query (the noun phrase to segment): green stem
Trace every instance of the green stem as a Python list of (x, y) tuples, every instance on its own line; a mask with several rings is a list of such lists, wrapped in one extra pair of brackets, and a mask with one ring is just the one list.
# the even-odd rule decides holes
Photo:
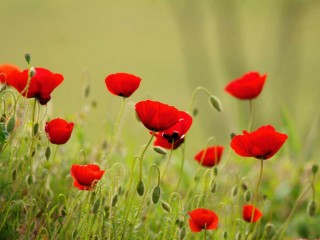
[(212, 94), (205, 88), (200, 86), (196, 88), (195, 89), (193, 92), (190, 105), (189, 107), (189, 111), (192, 112), (193, 105), (195, 100), (196, 93), (199, 91), (203, 91), (210, 97)]
[(107, 169), (110, 158), (111, 155), (115, 144), (116, 143), (116, 139), (119, 128), (120, 121), (124, 112), (125, 106), (125, 102), (126, 98), (123, 97), (120, 109), (116, 122), (114, 132), (109, 148), (106, 158), (106, 167)]
[(185, 142), (186, 138), (184, 141), (184, 144), (182, 146), (182, 159), (180, 168), (179, 173), (179, 177), (175, 190), (175, 192), (177, 192), (179, 188), (181, 182), (182, 176), (182, 172), (184, 167), (185, 155)]
[(248, 129), (249, 133), (251, 131), (254, 117), (254, 111), (253, 104), (253, 100), (250, 99), (249, 101), (250, 107), (250, 117), (249, 122)]
[(140, 172), (139, 179), (141, 182), (142, 178), (142, 164), (143, 158), (145, 154), (146, 151), (151, 143), (153, 138), (155, 134), (155, 133), (153, 130), (151, 137), (148, 142), (144, 149), (143, 150), (143, 151), (140, 157)]
[(173, 149), (173, 144), (175, 143), (172, 143), (171, 149), (168, 157), (166, 163), (166, 165), (161, 176), (161, 182), (162, 182), (167, 169), (172, 155)]
[(33, 157), (34, 145), (35, 137), (33, 133), (33, 129), (35, 120), (36, 102), (38, 100), (34, 99), (32, 114), (32, 135), (31, 146), (29, 155), (30, 163), (30, 176), (34, 175), (33, 174), (32, 170), (33, 162)]

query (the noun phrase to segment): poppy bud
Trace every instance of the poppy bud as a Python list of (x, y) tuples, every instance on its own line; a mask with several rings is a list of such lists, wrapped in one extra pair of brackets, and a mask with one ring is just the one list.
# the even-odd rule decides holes
[(251, 198), (251, 191), (250, 190), (246, 190), (244, 194), (244, 200), (247, 202), (249, 202)]
[(36, 71), (34, 67), (31, 67), (30, 70), (30, 77), (34, 77), (36, 75)]
[(197, 108), (194, 108), (192, 114), (193, 117), (196, 117), (197, 116), (199, 111), (198, 110)]
[(8, 133), (10, 133), (14, 130), (15, 124), (15, 117), (10, 117), (6, 125), (6, 129)]
[(212, 193), (215, 193), (217, 186), (216, 182), (213, 180), (211, 184), (211, 189), (210, 189)]
[(31, 55), (28, 53), (26, 54), (25, 55), (25, 59), (28, 64), (30, 64), (31, 59)]
[(262, 197), (264, 202), (265, 201), (266, 201), (268, 197), (267, 196), (265, 193)]
[(157, 204), (158, 200), (159, 202), (161, 192), (160, 189), (160, 188), (161, 187), (157, 186), (153, 189), (152, 198), (152, 202), (155, 204)]
[(275, 235), (276, 231), (275, 226), (271, 223), (267, 223), (264, 228), (264, 236), (268, 239), (270, 239)]
[(242, 190), (245, 191), (249, 188), (248, 187), (245, 183), (242, 183), (241, 186)]
[(87, 98), (89, 96), (90, 92), (90, 87), (87, 83), (84, 88), (84, 97)]
[(38, 123), (35, 123), (33, 127), (33, 136), (34, 136), (38, 133), (39, 125)]
[(171, 208), (169, 204), (165, 202), (161, 201), (161, 205), (164, 210), (168, 212), (172, 211), (171, 210)]
[(237, 135), (235, 133), (231, 133), (230, 136), (231, 140)]
[(45, 151), (45, 155), (47, 162), (49, 159), (51, 154), (51, 150), (50, 146), (47, 146)]
[(17, 172), (15, 168), (12, 172), (12, 178), (15, 182), (16, 178)]
[(137, 187), (137, 191), (140, 197), (141, 196), (144, 194), (144, 189), (145, 191), (144, 186), (144, 182), (143, 184), (142, 180), (140, 180)]
[(75, 239), (77, 239), (78, 231), (79, 230), (75, 229), (72, 234), (72, 238)]
[(117, 203), (118, 199), (118, 195), (117, 194), (113, 196), (112, 201), (112, 206), (114, 207)]
[(237, 240), (241, 240), (242, 239), (242, 235), (241, 232), (237, 232), (235, 240), (236, 239)]
[(214, 167), (214, 175), (217, 176), (218, 174), (218, 168), (216, 167)]
[(0, 118), (0, 123), (4, 123), (6, 119), (6, 115), (4, 114), (2, 114)]
[(163, 148), (158, 146), (154, 146), (156, 147), (153, 147), (154, 151), (162, 155), (166, 155), (167, 153), (167, 151)]
[(212, 107), (214, 108), (219, 112), (223, 111), (222, 110), (222, 106), (220, 101), (216, 96), (212, 95), (211, 95), (209, 99), (209, 101)]
[(308, 215), (312, 217), (315, 216), (317, 210), (317, 206), (315, 201), (313, 200), (312, 200), (308, 203), (307, 210)]
[(67, 214), (65, 207), (63, 207), (61, 211), (61, 214), (64, 218)]
[(312, 167), (312, 171), (313, 175), (317, 175), (316, 174), (318, 171), (318, 165), (314, 164)]
[(33, 183), (33, 179), (31, 175), (27, 175), (26, 177), (26, 181), (28, 185), (31, 185)]
[(238, 186), (234, 186), (232, 189), (232, 196), (235, 197), (237, 195), (238, 191)]
[(223, 239), (228, 239), (228, 232), (226, 231), (224, 231), (222, 235)]
[(184, 238), (186, 234), (186, 229), (184, 226), (180, 231), (179, 235), (179, 239), (181, 240), (184, 239)]

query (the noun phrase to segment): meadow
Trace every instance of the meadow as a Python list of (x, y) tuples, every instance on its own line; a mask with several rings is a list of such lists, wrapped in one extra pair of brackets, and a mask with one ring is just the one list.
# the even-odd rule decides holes
[[(206, 1), (199, 3), (192, 1), (97, 1), (94, 5), (83, 1), (71, 2), (9, 1), (4, 0), (0, 24), (2, 30), (0, 52), (1, 91), (0, 158), (0, 202), (0, 239), (299, 239), (320, 239), (319, 195), (319, 122), (320, 116), (317, 60), (320, 54), (316, 39), (320, 36), (317, 26), (319, 7), (318, 1), (271, 1), (267, 3), (257, 3), (253, 1)], [(226, 90), (227, 84), (258, 71), (261, 90), (254, 96), (240, 98)], [(106, 78), (120, 72), (132, 74), (138, 78), (116, 76), (110, 83), (125, 81), (123, 86), (108, 84)], [(17, 65), (24, 75), (10, 74), (1, 68), (6, 63)], [(256, 206), (262, 213), (261, 219), (256, 213), (244, 213), (244, 205)], [(246, 145), (246, 154), (240, 146), (252, 136), (254, 140)], [(44, 68), (58, 74), (53, 77), (39, 68)], [(165, 140), (166, 146), (154, 144), (159, 139)], [(55, 124), (66, 129), (55, 132)], [(261, 144), (262, 150), (248, 148)], [(237, 94), (247, 92), (236, 87)], [(41, 83), (49, 79), (56, 84)], [(207, 211), (191, 213), (199, 208)]]

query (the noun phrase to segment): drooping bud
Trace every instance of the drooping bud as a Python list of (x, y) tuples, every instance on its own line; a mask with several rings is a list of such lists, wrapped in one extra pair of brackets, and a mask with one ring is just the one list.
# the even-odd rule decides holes
[(45, 155), (47, 162), (49, 159), (51, 154), (51, 150), (50, 146), (47, 146), (45, 151)]
[(217, 176), (218, 174), (218, 168), (216, 167), (214, 167), (214, 175)]
[(213, 180), (211, 184), (211, 188), (210, 189), (212, 193), (216, 193), (215, 192), (217, 188), (217, 184), (215, 180)]
[(143, 184), (142, 180), (140, 180), (137, 187), (137, 193), (140, 195), (138, 196), (142, 196), (144, 193), (144, 189), (145, 191), (144, 186), (144, 182)]
[(317, 209), (317, 205), (315, 201), (316, 200), (311, 200), (308, 204), (307, 208), (307, 212), (309, 216), (314, 217), (316, 213)]
[(161, 201), (161, 205), (164, 210), (168, 212), (172, 211), (171, 210), (171, 208), (169, 204), (165, 202)]
[(7, 122), (6, 126), (6, 130), (9, 134), (10, 133), (14, 130), (15, 124), (15, 117), (13, 116), (12, 118), (11, 116)]
[(39, 125), (38, 123), (35, 123), (33, 127), (33, 136), (34, 136), (38, 133)]
[(249, 188), (248, 187), (245, 183), (242, 183), (241, 186), (242, 190), (245, 191)]
[(112, 201), (112, 206), (114, 207), (117, 203), (118, 199), (118, 195), (117, 194), (113, 196)]
[(179, 235), (179, 239), (182, 240), (183, 240), (186, 234), (186, 228), (184, 227), (182, 228), (181, 229)]
[(14, 182), (16, 179), (17, 172), (15, 168), (12, 172), (12, 178)]
[(193, 117), (196, 117), (197, 116), (199, 111), (198, 110), (197, 108), (194, 108), (192, 114)]
[(246, 190), (244, 194), (244, 199), (247, 203), (248, 202), (251, 200), (251, 191), (250, 190)]
[(152, 195), (152, 202), (155, 204), (157, 204), (160, 198), (161, 193), (160, 188), (161, 187), (157, 185), (153, 190)]
[(222, 106), (220, 101), (216, 96), (212, 95), (211, 95), (209, 99), (209, 101), (212, 107), (214, 108), (219, 112), (223, 111), (222, 110)]
[(237, 240), (241, 240), (242, 239), (242, 235), (241, 232), (237, 232), (235, 239)]
[(31, 175), (27, 175), (26, 177), (26, 181), (28, 185), (31, 185), (33, 183), (33, 179)]
[(235, 133), (231, 133), (230, 136), (231, 140), (237, 135)]
[(167, 153), (167, 151), (163, 148), (158, 146), (154, 146), (156, 147), (153, 147), (154, 151), (162, 155), (166, 155)]
[(224, 231), (222, 235), (223, 239), (228, 239), (228, 232), (226, 231)]
[(235, 197), (238, 193), (238, 186), (234, 186), (232, 189), (232, 196)]
[(318, 171), (318, 165), (314, 164), (312, 167), (312, 171), (313, 175), (316, 175)]
[(264, 228), (264, 233), (265, 239), (273, 239), (271, 238), (275, 235), (276, 231), (275, 226), (271, 223), (267, 223)]
[(72, 237), (73, 239), (77, 239), (78, 234), (78, 230), (76, 229), (75, 228), (72, 234)]

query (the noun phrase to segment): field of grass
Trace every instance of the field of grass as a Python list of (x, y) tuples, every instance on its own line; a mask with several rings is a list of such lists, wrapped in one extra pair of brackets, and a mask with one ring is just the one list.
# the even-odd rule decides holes
[[(0, 239), (246, 239), (320, 239), (320, 218), (318, 209), (309, 210), (312, 200), (319, 206), (320, 192), (319, 175), (315, 173), (320, 154), (320, 116), (318, 84), (320, 48), (318, 42), (320, 31), (318, 27), (320, 7), (318, 1), (285, 0), (260, 3), (253, 1), (193, 1), (189, 0), (167, 1), (96, 1), (92, 4), (85, 1), (31, 1), (3, 0), (0, 18), (0, 64), (13, 63), (24, 69), (34, 66), (47, 68), (64, 76), (64, 82), (53, 91), (51, 100), (44, 106), (34, 99), (23, 98), (14, 88), (1, 89), (0, 202)], [(265, 162), (259, 190), (255, 191), (260, 172), (260, 161), (254, 158), (240, 157), (230, 146), (230, 133), (240, 134), (249, 127), (250, 115), (249, 101), (238, 100), (224, 91), (226, 84), (250, 71), (268, 74), (262, 93), (253, 101), (254, 117), (251, 131), (270, 123), (278, 131), (288, 135), (288, 139), (277, 154)], [(193, 122), (184, 142), (178, 149), (161, 154), (153, 150), (152, 144), (145, 148), (151, 136), (149, 131), (136, 119), (135, 103), (147, 99), (163, 102), (193, 115)], [(123, 102), (122, 98), (110, 94), (104, 83), (105, 76), (117, 72), (129, 72), (142, 78), (139, 88), (131, 97), (126, 99), (120, 121), (116, 120)], [(74, 187), (70, 171), (72, 164), (91, 164), (98, 164), (106, 172), (92, 191), (82, 191)], [(192, 232), (189, 226), (189, 212), (199, 207), (213, 210), (219, 217), (218, 229), (211, 231)], [(59, 146), (49, 142), (45, 130), (46, 122), (56, 117), (75, 123), (69, 142)], [(200, 150), (212, 145), (223, 145), (224, 150), (220, 163), (215, 167), (203, 167), (193, 158)], [(258, 207), (264, 215), (255, 225), (242, 220), (242, 205), (252, 203), (256, 191)], [(200, 86), (205, 88), (220, 99), (223, 109), (220, 113), (211, 106), (208, 96), (203, 90), (192, 97), (195, 89)], [(156, 185), (160, 187), (159, 202), (154, 202)], [(31, 65), (26, 64), (24, 53), (31, 53)], [(144, 183), (144, 191), (137, 190), (140, 180)], [(143, 154), (141, 179), (139, 160)]]

